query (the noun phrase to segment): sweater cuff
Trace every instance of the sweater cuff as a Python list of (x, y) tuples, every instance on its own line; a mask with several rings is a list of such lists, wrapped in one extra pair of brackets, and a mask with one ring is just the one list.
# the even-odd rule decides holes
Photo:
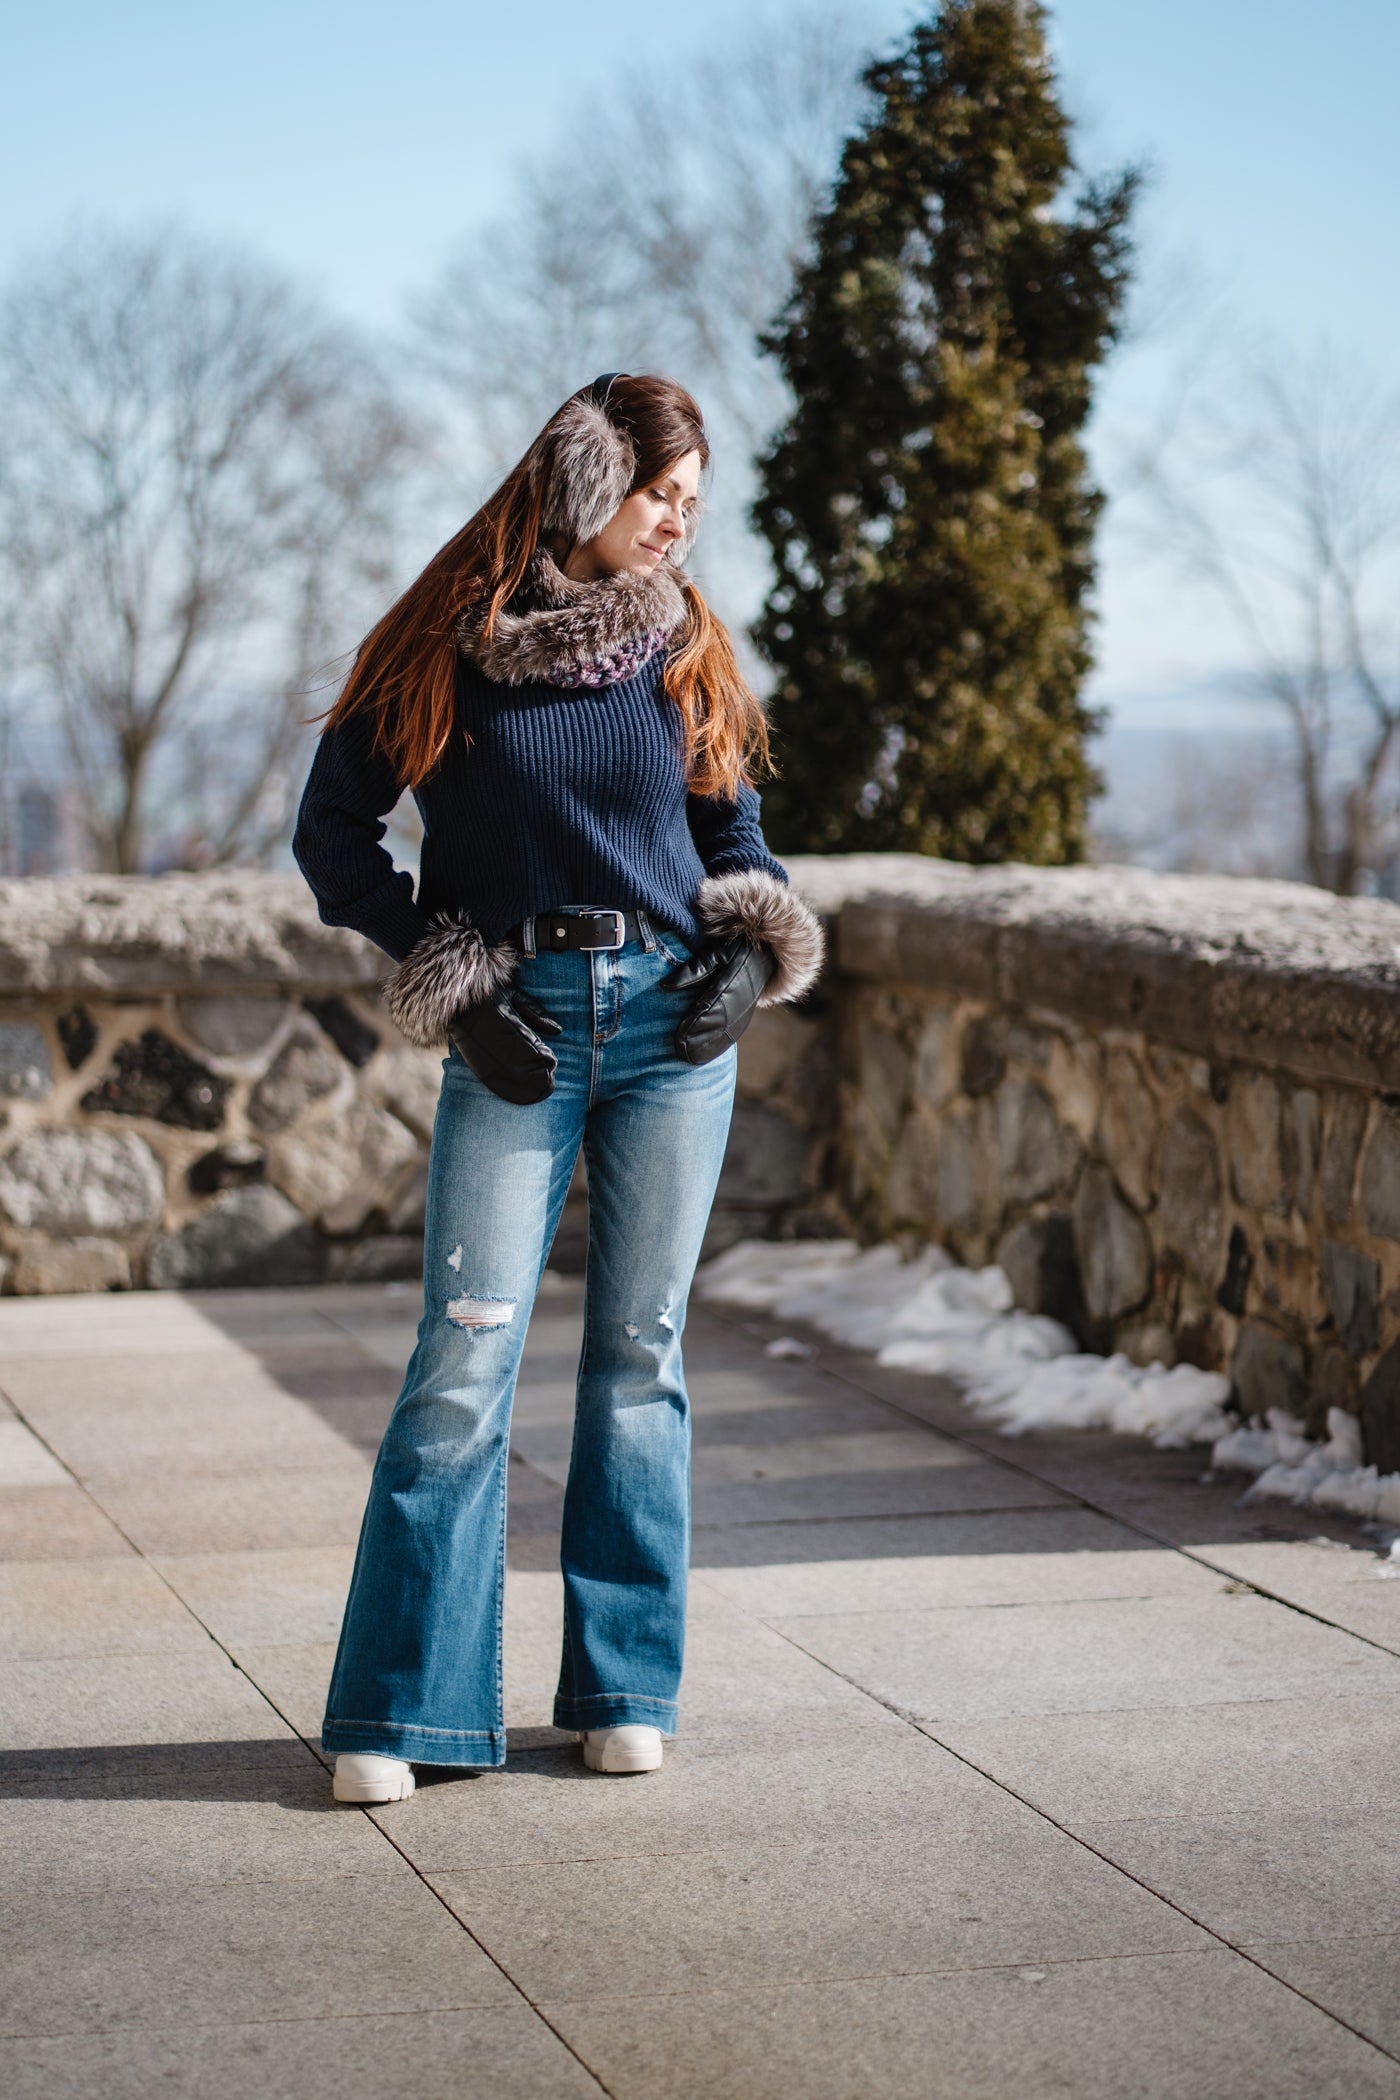
[(741, 847), (736, 847), (729, 851), (717, 854), (704, 862), (707, 876), (713, 877), (757, 871), (787, 885), (789, 880), (787, 870), (769, 854), (756, 854)]

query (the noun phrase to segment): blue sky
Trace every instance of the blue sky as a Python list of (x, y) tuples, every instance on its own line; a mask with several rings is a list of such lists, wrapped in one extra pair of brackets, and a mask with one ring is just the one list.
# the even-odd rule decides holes
[[(460, 232), (506, 204), (512, 167), (585, 106), (607, 125), (610, 67), (639, 57), (674, 70), (680, 120), (703, 124), (704, 109), (686, 110), (683, 60), (700, 36), (715, 42), (756, 11), (738, 0), (707, 0), (703, 12), (616, 0), (599, 10), (553, 0), (493, 7), (414, 0), (372, 9), (356, 0), (247, 0), (235, 10), (128, 0), (120, 7), (51, 0), (12, 19), (6, 38), (6, 121), (0, 136), (0, 269), (84, 212), (135, 220), (166, 214), (245, 240), (311, 278), (332, 301), (370, 323), (393, 325), (407, 293), (431, 279)], [(1400, 196), (1400, 129), (1393, 108), (1400, 63), (1400, 5), (1383, 0), (1177, 0), (1171, 8), (1128, 0), (1064, 0), (1051, 11), (1056, 53), (1085, 164), (1146, 157), (1156, 173), (1142, 222), (1152, 268), (1182, 267), (1243, 324), (1302, 350), (1323, 336), (1386, 360), (1400, 321), (1395, 222)], [(1184, 664), (1154, 632), (1154, 601), (1108, 547), (1101, 694), (1123, 707), (1180, 678)], [(917, 10), (873, 0), (861, 10), (876, 47), (899, 33)], [(1110, 407), (1131, 419), (1140, 382), (1126, 363)], [(808, 0), (765, 0), (769, 15), (799, 17)], [(1195, 654), (1223, 645), (1195, 622)]]

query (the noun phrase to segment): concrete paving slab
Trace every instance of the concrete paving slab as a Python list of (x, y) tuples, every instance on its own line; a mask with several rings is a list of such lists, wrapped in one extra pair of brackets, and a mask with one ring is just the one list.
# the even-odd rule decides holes
[(333, 1344), (345, 1335), (345, 1322), (363, 1312), (397, 1304), (401, 1286), (346, 1286), (303, 1286), (292, 1289), (243, 1288), (188, 1292), (180, 1295), (208, 1327), (239, 1347), (256, 1349), (266, 1344)]
[(1220, 1815), (1205, 1805), (1192, 1817), (1134, 1820), (1090, 1818), (1076, 1823), (1075, 1832), (1095, 1849), (1234, 1944), (1299, 1935), (1311, 1939), (1387, 1933), (1397, 1923), (1397, 1894), (1400, 1890), (1400, 1827), (1393, 1819), (1349, 1807), (1344, 1779), (1331, 1808), (1292, 1814), (1266, 1806), (1251, 1814)]
[(1222, 1593), (1217, 1594), (1095, 1600), (1086, 1604), (951, 1607), (940, 1611), (833, 1614), (773, 1621), (777, 1630), (883, 1701), (933, 1723), (1005, 1715), (1201, 1705), (1250, 1699), (1352, 1697), (1364, 1691), (1400, 1697), (1400, 1663), (1351, 1637), (1248, 1592)]
[(1263, 1701), (1042, 1716), (941, 1724), (937, 1738), (1057, 1819), (1074, 1826), (1083, 1818), (1252, 1813), (1264, 1802), (1281, 1811), (1305, 1813), (1344, 1795), (1351, 1808), (1394, 1816), (1400, 1812), (1400, 1699), (1356, 1693), (1349, 1697)]
[(890, 1728), (871, 1718), (841, 1732), (747, 1731), (741, 1738), (682, 1736), (667, 1748), (661, 1771), (624, 1785), (585, 1770), (577, 1743), (561, 1734), (546, 1748), (512, 1750), (504, 1769), (419, 1786), (410, 1816), (395, 1817), (392, 1832), (419, 1870), (431, 1873), (500, 1866), (753, 1848), (755, 1853), (800, 1843), (816, 1831), (838, 1831), (844, 1841), (897, 1832), (1020, 1826), (1025, 1812), (1001, 1790), (909, 1728)]
[(10, 1412), (0, 1423), (0, 1486), (9, 1489), (68, 1486), (71, 1477), (61, 1463), (25, 1423)]
[[(397, 1388), (392, 1393), (367, 1392), (343, 1398), (308, 1399), (306, 1403), (313, 1408), (320, 1421), (349, 1447), (371, 1462), (376, 1455), (389, 1419)], [(376, 1367), (378, 1377), (387, 1375)]]
[(179, 1771), (89, 1774), (84, 1778), (17, 1781), (0, 1800), (0, 1841), (5, 1853), (5, 1893), (15, 1899), (24, 1891), (67, 1892), (326, 1879), (341, 1875), (369, 1876), (400, 1872), (400, 1862), (366, 1817), (333, 1804), (325, 1769), (301, 1748), (295, 1767), (279, 1757), (202, 1769), (192, 1762)]
[(838, 1729), (872, 1704), (862, 1690), (762, 1624), (729, 1611), (708, 1621), (704, 1612), (709, 1601), (698, 1584), (687, 1636), (687, 1652), (680, 1697), (680, 1724), (687, 1736), (718, 1735), (730, 1738), (750, 1727), (766, 1732), (777, 1726)]
[(889, 1450), (890, 1465), (842, 1471), (835, 1452), (816, 1453), (817, 1467), (810, 1475), (784, 1474), (777, 1466), (783, 1448), (751, 1447), (743, 1452), (743, 1463), (751, 1468), (749, 1479), (724, 1477), (740, 1469), (722, 1457), (713, 1475), (707, 1461), (716, 1454), (699, 1454), (695, 1467), (692, 1500), (695, 1525), (705, 1527), (847, 1517), (913, 1515), (951, 1510), (994, 1510), (1053, 1505), (1063, 1500), (1058, 1491), (971, 1459), (946, 1460), (941, 1451), (932, 1464), (900, 1463), (897, 1449)]
[(109, 1293), (71, 1294), (6, 1299), (0, 1327), (0, 1379), (7, 1375), (13, 1362), (28, 1357), (90, 1355), (100, 1357), (136, 1354), (158, 1356), (170, 1350), (211, 1349), (233, 1346), (185, 1294), (143, 1291), (129, 1294)]
[(184, 1475), (175, 1483), (161, 1481), (159, 1474), (104, 1481), (100, 1493), (101, 1504), (141, 1551), (153, 1555), (279, 1550), (292, 1541), (304, 1548), (353, 1546), (358, 1537), (369, 1481), (369, 1467), (343, 1445), (328, 1464), (257, 1472)]
[(353, 1566), (353, 1547), (341, 1546), (207, 1554), (155, 1555), (151, 1564), (202, 1623), (236, 1654), (244, 1648), (323, 1643), (337, 1639)]
[(20, 1563), (0, 1566), (0, 1658), (112, 1656), (178, 1649), (207, 1651), (208, 1636), (150, 1565), (130, 1552), (112, 1559)]
[(0, 1563), (68, 1560), (105, 1559), (133, 1553), (134, 1549), (87, 1492), (71, 1482), (66, 1473), (59, 1482), (33, 1487), (0, 1487)]
[(279, 1734), (276, 1717), (250, 1681), (209, 1641), (202, 1652), (177, 1651), (113, 1657), (10, 1662), (0, 1676), (0, 1749), (29, 1752), (78, 1746), (147, 1745), (256, 1740)]
[(238, 1650), (238, 1665), (281, 1717), (306, 1741), (318, 1745), (335, 1653), (335, 1642), (316, 1644), (263, 1647), (246, 1645)]
[(8, 1390), (26, 1419), (80, 1479), (93, 1486), (155, 1472), (168, 1481), (190, 1474), (266, 1472), (333, 1462), (345, 1456), (342, 1440), (309, 1408), (283, 1391), (253, 1358), (232, 1350), (217, 1354), (171, 1353), (149, 1364), (137, 1356), (105, 1363), (88, 1358), (59, 1358), (7, 1367)]
[[(0, 2033), (52, 2035), (139, 2028), (268, 2021), (503, 2005), (516, 1999), (510, 1984), (402, 1861), (398, 1873), (304, 1881), (36, 1895), (0, 1903), (0, 1942), (7, 1978)], [(371, 1908), (375, 1923), (371, 1953), (363, 1928)]]
[(368, 2015), (336, 2020), (283, 2019), (244, 2026), (209, 2026), (0, 2042), (0, 2084), (11, 2100), (149, 2100), (154, 2092), (170, 2100), (347, 2100), (347, 2095), (411, 2095), (413, 2100), (586, 2100), (597, 2100), (601, 2087), (534, 2011), (519, 2000), (516, 2004), (405, 2016)]
[(1180, 1541), (1188, 1552), (1196, 1550), (1235, 1575), (1396, 1654), (1400, 1654), (1400, 1580), (1393, 1574), (1393, 1563), (1369, 1542), (1353, 1536), (1342, 1541), (1315, 1534), (1294, 1540), (1243, 1540), (1231, 1543), (1204, 1540), (1194, 1549), (1189, 1533)]
[(927, 1516), (793, 1526), (755, 1526), (732, 1532), (697, 1531), (694, 1543), (694, 1580), (741, 1608), (769, 1618), (816, 1614), (1133, 1597), (1214, 1594), (1220, 1578), (1175, 1552), (1152, 1547), (1114, 1522), (1071, 1504), (1029, 1510), (939, 1513)]
[[(533, 2000), (652, 1999), (669, 1993), (969, 1966), (1178, 1950), (1211, 1944), (1196, 1926), (1027, 1811), (1018, 1822), (970, 1830), (917, 1828), (852, 1842), (837, 1828), (785, 1847), (545, 1864), (488, 1871), (432, 1873), (432, 1882)], [(627, 1932), (599, 1931), (599, 1921), (626, 1919)]]
[(1400, 2057), (1400, 1935), (1390, 1933), (1371, 1936), (1282, 1942), (1250, 1942), (1245, 1950), (1275, 1975), (1394, 2055)]
[(1213, 1948), (1199, 1953), (897, 1976), (594, 2005), (544, 2003), (544, 2009), (619, 2100), (830, 2100), (870, 2100), (876, 2095), (957, 2096), (957, 2100), (1129, 2100), (1312, 2100), (1345, 2093), (1347, 2100), (1393, 2100), (1400, 2091), (1400, 2068), (1238, 1956)]

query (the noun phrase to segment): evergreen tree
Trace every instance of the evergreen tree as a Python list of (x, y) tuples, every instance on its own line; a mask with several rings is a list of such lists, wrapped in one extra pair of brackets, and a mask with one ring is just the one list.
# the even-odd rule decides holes
[(1125, 292), (1135, 175), (1128, 171), (1064, 197), (1074, 169), (1036, 0), (947, 0), (895, 58), (868, 67), (875, 112), (846, 145), (834, 194), (784, 317), (764, 346), (776, 355), (796, 401), (791, 418), (763, 459), (754, 519), (772, 546), (777, 580), (753, 633), (778, 674), (769, 712), (781, 775), (764, 787), (766, 825), (778, 850), (910, 850), (972, 861), (1065, 862), (1083, 857), (1086, 803), (1098, 784), (1083, 747), (1095, 719), (1079, 697), (1091, 660), (1088, 638), (1093, 529), (1103, 500), (1090, 482), (1081, 441), (1095, 367), (1113, 341)]

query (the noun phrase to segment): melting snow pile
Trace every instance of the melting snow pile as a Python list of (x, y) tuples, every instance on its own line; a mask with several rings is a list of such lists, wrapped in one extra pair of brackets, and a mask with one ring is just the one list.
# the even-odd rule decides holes
[(1264, 1426), (1254, 1423), (1233, 1429), (1215, 1443), (1211, 1463), (1258, 1474), (1244, 1499), (1280, 1499), (1375, 1521), (1400, 1523), (1400, 1474), (1379, 1475), (1374, 1465), (1364, 1465), (1359, 1422), (1340, 1409), (1327, 1410), (1328, 1441), (1320, 1443), (1307, 1438), (1304, 1423), (1282, 1409), (1268, 1409)]
[[(1009, 1279), (999, 1267), (965, 1270), (932, 1245), (907, 1264), (890, 1243), (862, 1251), (852, 1240), (781, 1242), (742, 1241), (704, 1266), (695, 1279), (700, 1297), (808, 1323), (845, 1345), (871, 1351), (882, 1364), (937, 1373), (956, 1383), (971, 1406), (1011, 1436), (1036, 1428), (1104, 1429), (1148, 1436), (1159, 1449), (1211, 1443), (1213, 1466), (1256, 1472), (1247, 1498), (1275, 1497), (1375, 1520), (1400, 1522), (1400, 1474), (1378, 1476), (1374, 1466), (1363, 1466), (1358, 1423), (1338, 1410), (1329, 1410), (1327, 1443), (1309, 1441), (1300, 1421), (1280, 1410), (1269, 1410), (1266, 1426), (1236, 1426), (1225, 1410), (1231, 1389), (1228, 1378), (1190, 1366), (1135, 1365), (1123, 1354), (1103, 1357), (1079, 1351), (1071, 1331), (1057, 1321), (1015, 1309)], [(775, 1354), (797, 1354), (803, 1346), (786, 1339), (769, 1346)]]

